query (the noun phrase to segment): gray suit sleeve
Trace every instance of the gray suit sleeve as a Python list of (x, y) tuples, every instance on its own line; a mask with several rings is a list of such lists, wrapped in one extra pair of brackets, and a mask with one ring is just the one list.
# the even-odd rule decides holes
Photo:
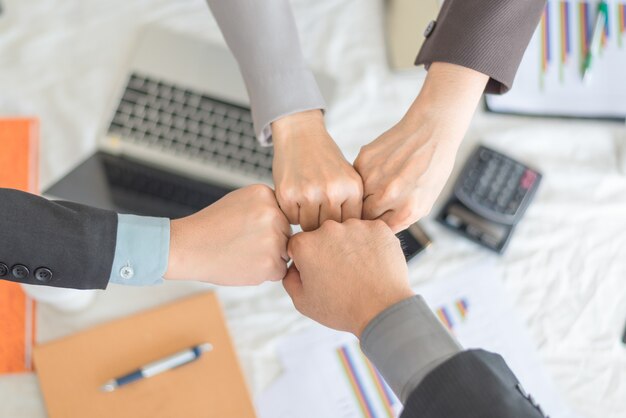
[(430, 25), (425, 32), (426, 39), (416, 59), (416, 65), (425, 64), (427, 68), (432, 62), (446, 62), (470, 68), (490, 76), (486, 92), (499, 94), (504, 93), (512, 87), (515, 74), (545, 6), (545, 0), (445, 0), (434, 26)]
[(363, 351), (374, 364), (403, 403), (407, 400), (409, 396), (427, 374), (448, 359), (461, 351), (461, 347), (436, 318), (421, 296), (414, 296), (390, 307), (381, 313), (368, 324), (361, 337), (361, 346)]
[(325, 109), (325, 103), (312, 72), (307, 66), (301, 51), (296, 25), (288, 0), (207, 0), (228, 45), (237, 60), (249, 94), (255, 131), (260, 142), (265, 145), (271, 144), (271, 123), (283, 116), (307, 110)]
[(0, 280), (9, 280), (22, 283), (81, 289), (105, 289), (108, 283), (115, 249), (117, 232), (117, 217), (116, 213), (67, 202), (52, 202), (40, 197), (11, 189), (0, 189)]

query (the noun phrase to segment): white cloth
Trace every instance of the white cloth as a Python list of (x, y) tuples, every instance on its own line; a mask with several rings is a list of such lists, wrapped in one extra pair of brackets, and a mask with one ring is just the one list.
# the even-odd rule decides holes
[[(623, 125), (510, 117), (480, 114), (474, 121), (458, 157), (458, 168), (480, 140), (541, 169), (545, 178), (534, 203), (518, 228), (505, 256), (498, 258), (428, 220), (424, 225), (435, 241), (433, 247), (410, 264), (412, 284), (436, 278), (484, 257), (496, 258), (496, 266), (529, 329), (548, 371), (568, 402), (584, 417), (626, 418), (626, 348), (619, 342), (626, 316), (626, 178), (618, 163), (617, 145), (626, 141)], [(94, 150), (98, 126), (105, 120), (105, 105), (141, 24), (154, 21), (216, 41), (222, 38), (204, 0), (36, 0), (4, 0), (5, 11), (0, 20), (0, 115), (37, 115), (41, 120), (41, 186), (49, 185)], [(349, 159), (353, 159), (361, 146), (398, 121), (420, 88), (423, 72), (392, 74), (386, 68), (381, 0), (296, 0), (293, 8), (306, 60), (337, 79), (336, 101), (329, 104), (326, 122)], [(252, 390), (258, 394), (280, 372), (273, 348), (277, 337), (310, 323), (296, 312), (280, 285), (271, 283), (257, 288), (219, 290), (237, 348)], [(67, 316), (42, 306), (39, 311), (39, 336), (42, 341), (66, 335), (108, 319), (152, 306), (207, 286), (196, 284), (168, 284), (149, 289), (112, 286), (82, 315)], [(25, 377), (0, 377), (0, 416), (45, 417), (34, 378)], [(416, 28), (417, 38), (424, 28)]]

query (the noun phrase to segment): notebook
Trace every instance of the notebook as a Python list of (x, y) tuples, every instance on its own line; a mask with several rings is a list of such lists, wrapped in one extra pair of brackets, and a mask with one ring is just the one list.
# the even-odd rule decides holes
[[(255, 412), (219, 303), (214, 293), (209, 292), (197, 295), (151, 310), (114, 321), (56, 341), (37, 346), (34, 352), (34, 359), (49, 418), (73, 418), (178, 417), (193, 418), (197, 417), (254, 418)], [(107, 393), (99, 389), (107, 380), (125, 374), (151, 362), (203, 342), (210, 342), (214, 348), (196, 361), (153, 377), (141, 380)]]
[[(0, 280), (0, 374), (32, 371), (31, 355), (35, 334), (35, 303), (23, 291), (18, 283)], [(38, 193), (38, 123), (36, 119), (24, 118), (15, 119), (0, 119), (0, 188), (12, 188), (34, 193)]]

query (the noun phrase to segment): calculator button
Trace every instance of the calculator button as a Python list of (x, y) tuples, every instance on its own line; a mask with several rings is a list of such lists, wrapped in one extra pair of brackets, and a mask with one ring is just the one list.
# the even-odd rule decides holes
[(520, 187), (524, 189), (529, 189), (534, 183), (536, 179), (536, 174), (532, 171), (527, 169), (524, 173), (524, 174), (520, 182)]

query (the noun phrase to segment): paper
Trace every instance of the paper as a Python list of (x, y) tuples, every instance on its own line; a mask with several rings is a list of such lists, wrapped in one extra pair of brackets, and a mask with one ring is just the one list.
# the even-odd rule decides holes
[[(544, 411), (552, 418), (572, 418), (576, 417), (563, 402), (544, 371), (527, 332), (515, 316), (512, 307), (512, 303), (490, 265), (479, 265), (467, 269), (455, 276), (436, 280), (415, 289), (417, 293), (422, 294), (436, 315), (466, 348), (482, 348), (502, 355), (525, 388), (541, 405)], [(260, 418), (311, 418), (328, 417), (351, 418), (384, 418), (398, 416), (402, 408), (396, 397), (392, 395), (386, 409), (384, 400), (361, 364), (357, 370), (363, 377), (363, 390), (372, 408), (364, 408), (358, 394), (354, 391), (337, 356), (337, 350), (348, 346), (352, 355), (361, 361), (356, 339), (349, 334), (336, 332), (321, 326), (315, 326), (297, 334), (284, 338), (277, 349), (285, 372), (256, 400)]]
[(283, 340), (278, 349), (285, 373), (257, 399), (257, 407), (260, 418), (318, 418), (322, 417), (353, 418), (367, 417), (378, 418), (389, 418), (398, 417), (402, 405), (375, 369), (362, 353), (355, 338), (351, 334), (337, 332), (321, 326), (315, 326)]
[(541, 115), (611, 118), (626, 118), (626, 0), (607, 0), (608, 10), (608, 20), (601, 38), (600, 53), (593, 58), (588, 80), (583, 81), (582, 76), (583, 63), (590, 45), (598, 13), (598, 1), (549, 0), (537, 29), (530, 43), (519, 68), (511, 91), (501, 96), (489, 95), (486, 99), (489, 108), (496, 111)]
[(553, 418), (573, 418), (577, 417), (564, 402), (545, 372), (528, 332), (523, 326), (514, 311), (513, 302), (498, 279), (496, 273), (490, 264), (473, 265), (454, 276), (430, 282), (415, 289), (417, 293), (421, 294), (436, 315), (466, 349), (479, 348), (500, 354), (525, 388), (538, 402), (546, 414)]

